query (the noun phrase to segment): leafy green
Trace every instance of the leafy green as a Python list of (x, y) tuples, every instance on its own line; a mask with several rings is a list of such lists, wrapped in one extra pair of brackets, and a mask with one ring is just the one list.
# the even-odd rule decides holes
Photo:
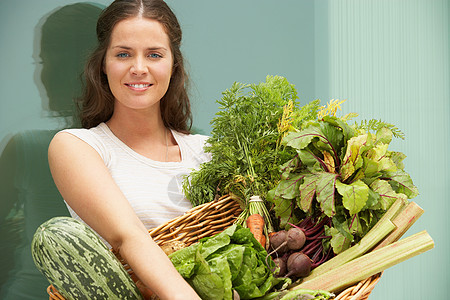
[[(266, 81), (258, 84), (244, 84), (235, 82), (229, 89), (222, 93), (222, 98), (217, 101), (220, 109), (212, 121), (212, 132), (205, 150), (210, 153), (212, 157), (211, 161), (202, 164), (199, 169), (190, 173), (183, 182), (183, 191), (194, 207), (213, 200), (218, 196), (229, 194), (239, 201), (243, 210), (236, 222), (246, 227), (246, 220), (250, 214), (259, 214), (264, 218), (265, 222), (263, 230), (265, 235), (274, 230), (266, 199), (268, 191), (277, 185), (280, 179), (279, 166), (289, 160), (295, 153), (293, 149), (281, 144), (282, 137), (293, 128), (304, 122), (315, 119), (319, 101), (313, 101), (299, 109), (297, 92), (294, 86), (281, 76), (267, 76)], [(257, 201), (250, 200), (254, 196)]]
[(250, 299), (263, 296), (276, 285), (284, 281), (274, 277), (271, 271), (275, 269), (275, 265), (269, 255), (266, 262), (267, 253), (255, 238), (248, 228), (244, 228), (238, 224), (234, 224), (222, 232), (214, 236), (202, 239), (197, 243), (169, 255), (172, 262), (181, 275), (190, 283), (202, 299), (233, 299), (233, 290), (237, 291), (242, 299)]
[(362, 120), (360, 124), (354, 124), (360, 129), (362, 129), (368, 131), (372, 130), (373, 131), (378, 131), (383, 128), (390, 130), (394, 136), (399, 138), (404, 139), (404, 133), (399, 130), (395, 125), (381, 121), (382, 120), (369, 119), (371, 120)]
[[(403, 162), (405, 155), (399, 152), (388, 151), (388, 147), (393, 137), (403, 137), (402, 133), (393, 125), (379, 121), (364, 121), (359, 125), (349, 125), (346, 119), (326, 115), (316, 120), (303, 123), (302, 127), (287, 134), (281, 143), (296, 150), (290, 161), (281, 166), (282, 180), (268, 194), (268, 200), (274, 204), (274, 212), (278, 218), (280, 227), (287, 227), (290, 220), (300, 220), (307, 215), (331, 217), (333, 226), (326, 228), (326, 234), (331, 237), (327, 242), (336, 254), (341, 252), (360, 240), (380, 217), (398, 198), (404, 199), (416, 197), (419, 192), (404, 168)], [(373, 134), (370, 130), (376, 130)]]
[(245, 202), (250, 196), (257, 195), (265, 199), (267, 191), (274, 187), (280, 179), (279, 166), (286, 162), (295, 153), (292, 149), (279, 144), (285, 132), (307, 120), (315, 119), (319, 101), (314, 101), (299, 109), (297, 92), (294, 86), (281, 76), (267, 76), (266, 81), (256, 84), (244, 84), (236, 82), (228, 89), (222, 93), (222, 98), (218, 100), (219, 110), (211, 122), (212, 130), (205, 150), (212, 154), (212, 160), (201, 165), (199, 170), (191, 172), (184, 180), (183, 189), (186, 196), (194, 206), (213, 200), (216, 195), (233, 194)]
[(368, 199), (369, 193), (369, 187), (365, 183), (360, 180), (357, 180), (347, 185), (337, 180), (335, 185), (339, 194), (342, 196), (342, 203), (344, 207), (348, 210), (350, 215), (354, 215), (363, 209)]
[[(249, 212), (262, 209), (265, 220), (278, 229), (285, 228), (310, 215), (321, 218), (326, 216), (332, 218), (332, 227), (327, 228), (331, 238), (323, 242), (332, 247), (335, 253), (339, 253), (361, 239), (397, 198), (413, 198), (419, 194), (404, 166), (405, 154), (387, 149), (393, 138), (404, 138), (404, 134), (394, 125), (378, 120), (366, 120), (350, 125), (349, 121), (358, 114), (352, 113), (340, 118), (335, 115), (344, 101), (332, 100), (328, 105), (319, 107), (319, 100), (312, 101), (306, 105), (298, 107), (296, 88), (281, 76), (268, 76), (265, 83), (253, 84), (235, 83), (223, 93), (219, 103), (220, 109), (211, 123), (212, 131), (205, 150), (211, 153), (212, 159), (186, 177), (183, 183), (183, 191), (194, 206), (211, 201), (218, 196), (229, 194), (241, 202), (244, 211), (237, 221), (242, 224)], [(250, 201), (251, 196), (260, 196), (264, 203)], [(255, 202), (260, 206), (255, 209)], [(265, 213), (270, 208), (271, 214)]]

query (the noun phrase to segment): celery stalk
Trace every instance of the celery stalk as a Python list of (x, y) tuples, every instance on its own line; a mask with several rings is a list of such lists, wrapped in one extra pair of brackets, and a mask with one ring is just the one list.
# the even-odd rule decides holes
[(389, 208), (384, 214), (373, 228), (376, 228), (377, 224), (382, 222), (383, 220), (387, 219), (392, 220), (398, 216), (405, 208), (409, 203), (408, 200), (405, 200), (401, 198), (397, 198), (397, 199)]
[(325, 290), (336, 293), (343, 289), (399, 263), (431, 249), (434, 247), (434, 241), (425, 230), (386, 246), (377, 250), (372, 251), (341, 266), (300, 284), (291, 289), (318, 289)]
[(406, 208), (401, 211), (401, 213), (396, 216), (392, 221), (397, 228), (392, 232), (378, 245), (374, 249), (378, 249), (396, 241), (400, 239), (401, 237), (414, 223), (424, 212), (422, 208), (414, 202), (410, 202), (406, 207)]

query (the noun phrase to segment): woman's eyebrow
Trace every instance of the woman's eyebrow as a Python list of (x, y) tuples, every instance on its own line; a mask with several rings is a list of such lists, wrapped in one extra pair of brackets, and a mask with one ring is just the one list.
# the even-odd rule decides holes
[[(152, 47), (149, 47), (145, 49), (148, 50), (153, 51), (158, 50), (162, 50), (167, 51), (167, 48), (162, 46), (156, 46)], [(117, 46), (113, 46), (112, 49), (118, 48), (128, 50), (134, 49), (132, 47), (120, 45), (115, 45)]]
[(114, 49), (117, 48), (128, 50), (133, 49), (130, 47), (119, 45), (117, 45), (110, 48)]

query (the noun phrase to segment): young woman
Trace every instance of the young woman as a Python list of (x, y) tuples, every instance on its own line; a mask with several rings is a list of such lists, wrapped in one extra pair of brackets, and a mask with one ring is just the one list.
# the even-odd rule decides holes
[(163, 0), (115, 0), (100, 16), (97, 25), (98, 46), (88, 62), (85, 70), (86, 88), (82, 102), (81, 121), (84, 128), (65, 130), (54, 136), (49, 148), (49, 162), (54, 181), (66, 202), (73, 217), (80, 219), (96, 231), (109, 246), (119, 251), (143, 283), (162, 299), (200, 299), (194, 291), (177, 272), (167, 257), (147, 233), (149, 229), (180, 215), (190, 208), (190, 202), (183, 197), (181, 190), (182, 177), (190, 171), (209, 159), (203, 148), (206, 136), (189, 134), (191, 116), (189, 100), (185, 87), (186, 77), (180, 50), (181, 29), (175, 16)]

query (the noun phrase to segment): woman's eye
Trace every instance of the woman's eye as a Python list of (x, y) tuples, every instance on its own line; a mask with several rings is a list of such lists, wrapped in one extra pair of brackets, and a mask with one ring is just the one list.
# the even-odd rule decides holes
[(150, 56), (148, 57), (153, 58), (161, 58), (162, 56), (156, 53), (152, 53), (148, 55)]
[(119, 53), (118, 52), (117, 57), (122, 58), (124, 58), (130, 56), (126, 53)]

